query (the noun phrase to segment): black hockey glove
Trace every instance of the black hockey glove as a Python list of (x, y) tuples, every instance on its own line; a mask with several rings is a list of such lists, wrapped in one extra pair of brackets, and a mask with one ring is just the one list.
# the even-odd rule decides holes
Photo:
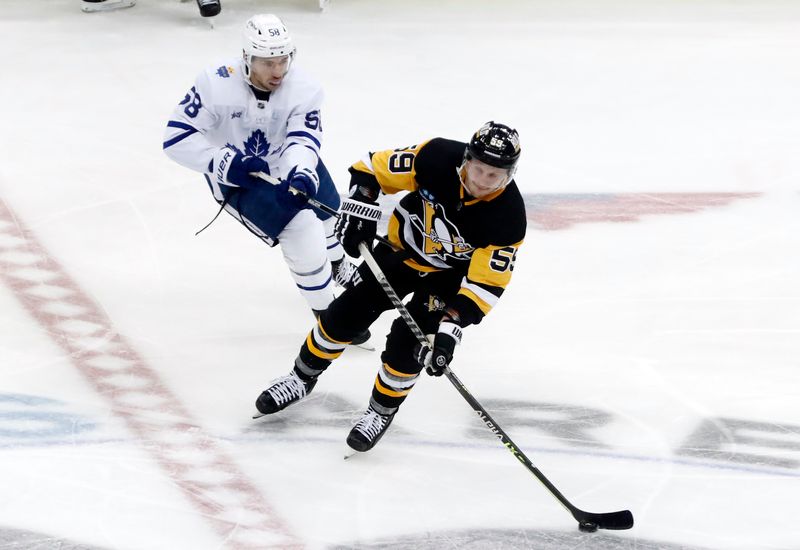
[(426, 370), (427, 374), (434, 376), (440, 376), (444, 373), (444, 369), (449, 365), (452, 360), (455, 348), (461, 342), (462, 329), (459, 325), (449, 320), (444, 320), (440, 324), (434, 340), (432, 349), (428, 346), (421, 346), (417, 352), (417, 360)]
[(212, 177), (218, 185), (225, 185), (231, 187), (251, 188), (263, 185), (262, 180), (249, 174), (263, 171), (268, 173), (268, 165), (263, 159), (253, 156), (245, 156), (229, 147), (222, 147), (215, 153), (209, 169)]
[(381, 210), (377, 202), (357, 195), (352, 198), (343, 199), (340, 210), (340, 214), (335, 227), (335, 234), (347, 254), (353, 257), (360, 257), (358, 246), (363, 241), (371, 250), (373, 241), (377, 232), (377, 224), (381, 216)]

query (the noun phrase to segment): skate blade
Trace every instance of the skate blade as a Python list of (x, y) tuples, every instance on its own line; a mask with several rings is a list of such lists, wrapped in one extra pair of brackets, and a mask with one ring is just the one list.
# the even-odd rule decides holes
[(351, 448), (349, 445), (345, 444), (344, 459), (345, 460), (347, 460), (354, 456), (358, 454), (363, 454)]
[(371, 340), (368, 340), (360, 344), (355, 344), (351, 346), (354, 347), (362, 349), (366, 351), (373, 352), (377, 351), (373, 344), (372, 346)]
[(259, 411), (258, 411), (252, 415), (252, 419), (258, 419), (264, 416), (266, 416), (266, 414), (262, 413)]
[(111, 11), (121, 9), (129, 8), (135, 6), (135, 1), (131, 2), (119, 2), (112, 4), (108, 5), (103, 3), (93, 4), (85, 4), (81, 6), (81, 10), (85, 13), (90, 13)]

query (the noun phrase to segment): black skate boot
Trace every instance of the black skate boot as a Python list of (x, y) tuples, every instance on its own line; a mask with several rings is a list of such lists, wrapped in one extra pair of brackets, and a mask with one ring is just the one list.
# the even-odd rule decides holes
[(396, 414), (396, 410), (389, 414), (381, 414), (374, 409), (371, 403), (368, 408), (357, 422), (350, 432), (346, 441), (348, 446), (354, 450), (360, 452), (364, 452), (368, 451), (374, 447), (388, 428)]
[(293, 369), (290, 374), (274, 380), (268, 388), (262, 392), (256, 402), (256, 407), (262, 415), (273, 414), (306, 397), (313, 389), (317, 382), (316, 378), (306, 381), (302, 380)]
[(218, 15), (221, 11), (221, 5), (220, 0), (196, 0), (202, 17), (210, 17)]

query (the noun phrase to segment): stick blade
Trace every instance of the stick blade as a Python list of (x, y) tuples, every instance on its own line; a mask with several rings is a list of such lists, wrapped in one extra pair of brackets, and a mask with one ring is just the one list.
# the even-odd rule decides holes
[(595, 513), (585, 512), (578, 510), (572, 514), (578, 522), (582, 524), (595, 524), (597, 528), (609, 530), (624, 530), (632, 528), (634, 524), (634, 519), (632, 513), (628, 510), (623, 510), (614, 512), (602, 513)]

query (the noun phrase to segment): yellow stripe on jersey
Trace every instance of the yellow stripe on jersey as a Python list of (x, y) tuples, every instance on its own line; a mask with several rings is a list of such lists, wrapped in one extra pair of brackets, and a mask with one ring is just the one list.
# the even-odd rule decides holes
[(471, 258), (467, 276), (471, 282), (484, 284), (504, 289), (510, 281), (516, 252), (522, 243), (522, 241), (510, 246), (497, 246), (491, 245), (483, 248), (479, 248), (474, 251)]
[(484, 315), (488, 314), (494, 304), (490, 304), (481, 299), (476, 293), (469, 289), (463, 287), (459, 290), (458, 294), (465, 296), (474, 302), (484, 314)]
[(404, 397), (410, 392), (410, 388), (407, 390), (401, 391), (397, 391), (387, 388), (381, 384), (379, 376), (375, 380), (375, 388), (381, 393), (388, 396), (393, 397)]
[(417, 153), (427, 142), (401, 149), (379, 151), (371, 155), (371, 167), (364, 161), (359, 161), (353, 165), (353, 169), (371, 174), (375, 176), (384, 193), (391, 194), (401, 191), (415, 191), (418, 187), (414, 163)]
[(387, 238), (395, 247), (400, 249), (404, 248), (402, 242), (400, 238), (399, 229), (399, 222), (394, 213), (390, 218), (388, 223), (387, 232)]
[[(483, 313), (487, 314), (496, 303), (498, 298), (510, 281), (516, 253), (522, 241), (510, 246), (489, 246), (475, 250), (471, 258), (466, 280), (458, 292), (476, 303)], [(483, 287), (495, 287), (495, 291)]]

